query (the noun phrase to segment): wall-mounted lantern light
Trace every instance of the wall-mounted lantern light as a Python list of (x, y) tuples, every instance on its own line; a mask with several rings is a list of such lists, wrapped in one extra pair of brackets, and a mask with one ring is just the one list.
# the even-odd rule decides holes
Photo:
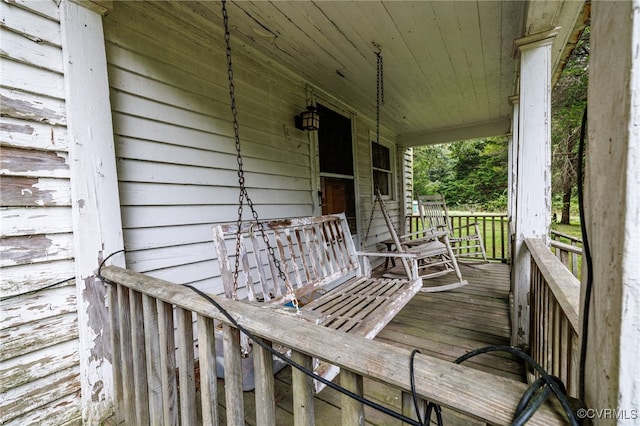
[(310, 105), (306, 107), (308, 109), (295, 117), (295, 128), (302, 130), (319, 130), (319, 123), (320, 119), (319, 114), (315, 106)]

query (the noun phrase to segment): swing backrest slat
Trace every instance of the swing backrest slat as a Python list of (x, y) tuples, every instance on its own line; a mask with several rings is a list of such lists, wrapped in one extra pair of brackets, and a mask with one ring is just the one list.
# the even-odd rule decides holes
[(235, 250), (237, 228), (235, 224), (215, 226), (214, 239), (226, 295), (237, 294), (237, 298), (264, 301), (270, 303), (283, 303), (292, 299), (291, 289), (299, 300), (346, 276), (361, 275), (360, 266), (344, 214), (327, 216), (298, 218), (270, 221), (261, 223), (276, 258), (270, 256), (262, 235), (255, 223), (242, 224), (240, 231), (240, 249), (241, 255), (240, 270), (238, 274), (238, 288), (234, 290)]

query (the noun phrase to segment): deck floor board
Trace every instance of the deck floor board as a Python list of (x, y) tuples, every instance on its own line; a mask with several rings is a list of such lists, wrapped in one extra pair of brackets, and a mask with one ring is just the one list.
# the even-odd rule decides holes
[[(422, 353), (453, 362), (457, 357), (474, 349), (490, 345), (508, 345), (511, 331), (509, 308), (509, 269), (507, 265), (496, 263), (461, 265), (462, 275), (470, 284), (454, 290), (438, 293), (418, 293), (392, 321), (374, 339), (403, 347), (419, 349)], [(524, 381), (524, 371), (521, 363), (508, 354), (494, 353), (477, 356), (467, 361), (464, 365), (501, 376)], [(332, 389), (326, 388), (315, 397), (315, 416), (317, 425), (340, 425), (340, 394)], [(288, 367), (276, 375), (277, 424), (287, 425), (293, 424), (292, 410), (291, 371)], [(395, 388), (365, 378), (364, 382), (365, 396), (391, 409), (399, 411), (401, 407), (401, 392)], [(366, 425), (401, 425), (400, 421), (367, 407), (365, 411)], [(447, 425), (465, 425), (482, 423), (453, 411), (444, 409), (443, 416)], [(254, 401), (253, 392), (245, 392), (245, 401), (248, 425), (255, 424), (255, 412), (249, 407)], [(453, 278), (453, 273), (425, 281), (425, 285), (448, 284)], [(223, 388), (225, 382), (220, 381), (220, 401), (224, 403)]]

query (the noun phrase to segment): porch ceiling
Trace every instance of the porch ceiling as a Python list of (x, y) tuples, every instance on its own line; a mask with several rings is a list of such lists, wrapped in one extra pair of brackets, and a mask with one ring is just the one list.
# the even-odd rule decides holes
[[(514, 54), (513, 40), (524, 36), (560, 27), (553, 46), (553, 66), (557, 69), (570, 50), (565, 49), (583, 10), (584, 1), (478, 1), (364, 1), (244, 1), (227, 4), (233, 39), (251, 46), (309, 81), (315, 86), (335, 96), (353, 109), (375, 117), (376, 59), (374, 43), (381, 46), (384, 63), (385, 102), (381, 109), (381, 123), (398, 134), (400, 143), (406, 147), (509, 133), (511, 108), (508, 98), (517, 92), (517, 58)], [(181, 5), (218, 23), (222, 22), (219, 2), (188, 2)]]

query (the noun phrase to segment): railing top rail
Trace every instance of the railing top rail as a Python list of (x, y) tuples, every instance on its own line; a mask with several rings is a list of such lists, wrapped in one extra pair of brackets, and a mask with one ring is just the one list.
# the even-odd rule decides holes
[(565, 243), (555, 240), (551, 240), (551, 246), (559, 248), (568, 252), (578, 254), (582, 254), (582, 248), (577, 246)]
[[(480, 217), (493, 218), (508, 218), (508, 214), (504, 213), (465, 213), (461, 213), (453, 211), (449, 211), (449, 217), (477, 217), (482, 218)], [(408, 218), (413, 217), (419, 218), (421, 214), (413, 213), (407, 215)]]
[(576, 237), (571, 235), (554, 230), (551, 230), (551, 234), (554, 235), (571, 240), (569, 241), (578, 243), (582, 244), (583, 243), (582, 239)]
[(580, 290), (580, 283), (576, 277), (557, 259), (541, 239), (533, 238), (526, 238), (525, 242), (533, 258), (553, 293), (555, 297), (571, 324), (574, 331), (579, 335), (579, 312)]
[[(246, 329), (256, 335), (298, 351), (332, 363), (363, 376), (388, 383), (409, 392), (409, 368), (410, 350), (317, 326), (295, 317), (295, 311), (235, 301), (213, 296), (215, 300)], [(494, 424), (510, 424), (520, 397), (527, 388), (526, 384), (425, 355), (417, 354), (414, 367), (416, 390), (420, 397), (435, 402)], [(103, 277), (110, 281), (202, 315), (228, 323), (227, 319), (212, 305), (187, 287), (179, 285), (113, 266), (107, 266), (101, 270)], [(542, 406), (528, 422), (532, 425), (563, 424), (562, 410), (553, 402)]]

